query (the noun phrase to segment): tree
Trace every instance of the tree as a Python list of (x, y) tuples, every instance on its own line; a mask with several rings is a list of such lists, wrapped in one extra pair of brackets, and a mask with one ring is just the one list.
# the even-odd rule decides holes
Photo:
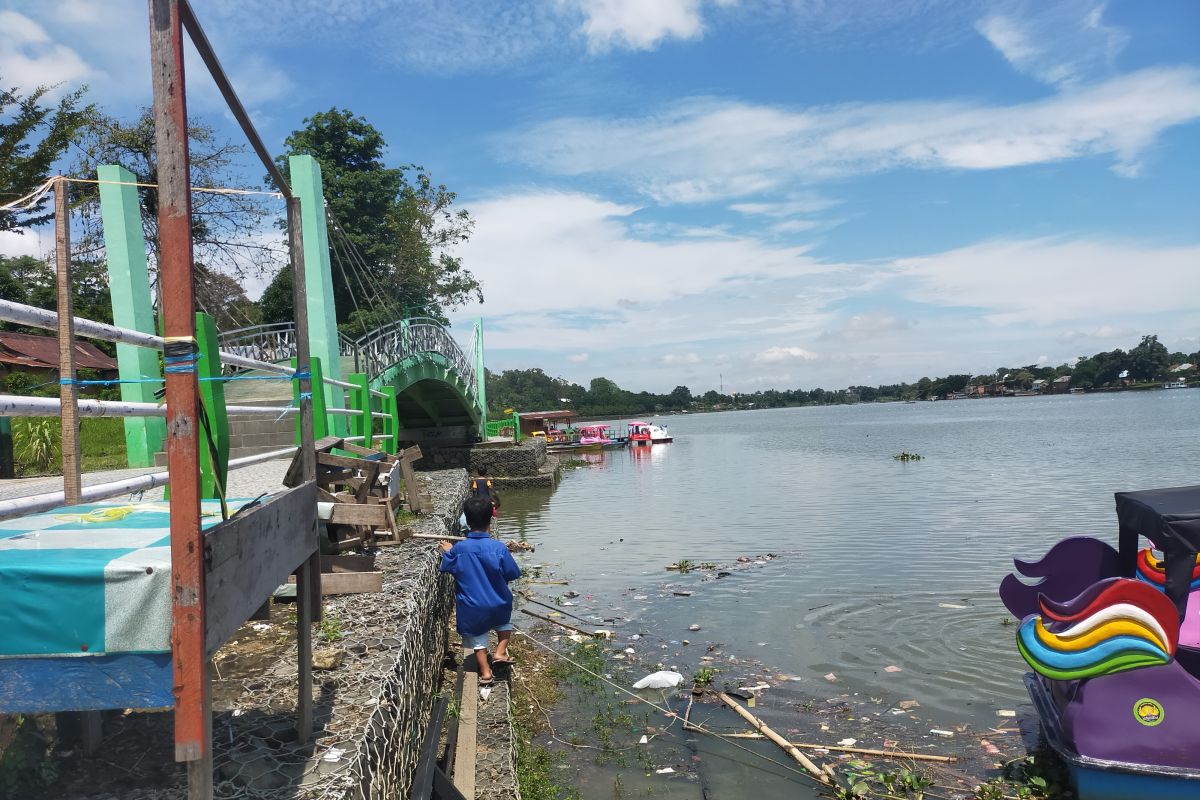
[[(209, 273), (240, 279), (260, 275), (287, 255), (282, 236), (275, 245), (264, 234), (263, 225), (268, 212), (262, 197), (254, 194), (232, 194), (195, 191), (192, 195), (193, 210), (192, 229), (195, 261), (206, 265)], [(133, 173), (138, 183), (156, 184), (158, 179), (154, 124), (151, 109), (143, 109), (137, 120), (128, 124), (102, 114), (93, 114), (84, 129), (80, 149), (82, 154), (71, 168), (75, 175), (94, 176), (99, 165), (118, 164)], [(212, 127), (194, 117), (189, 120), (189, 148), (192, 186), (254, 190), (235, 178), (233, 166), (246, 147), (220, 140)], [(77, 184), (75, 205), (82, 224), (78, 235), (76, 251), (86, 255), (103, 250), (98, 187), (94, 184)], [(156, 281), (158, 249), (157, 189), (153, 185), (138, 188), (144, 237), (147, 242), (152, 281)], [(202, 292), (197, 304), (216, 318), (229, 312), (209, 305)]]
[[(26, 96), (22, 96), (19, 89), (0, 88), (0, 202), (8, 202), (24, 196), (45, 182), (52, 174), (52, 166), (65, 152), (95, 110), (92, 106), (79, 107), (86, 90), (82, 88), (63, 97), (54, 109), (40, 102), (53, 87), (39, 86)], [(50, 197), (43, 197), (28, 210), (0, 212), (0, 231), (18, 229), (44, 223), (53, 217), (53, 211), (46, 208)]]
[(260, 318), (263, 323), (276, 323), (294, 320), (293, 270), (290, 264), (280, 269), (276, 274), (261, 296), (259, 303)]
[(289, 155), (309, 154), (320, 164), (330, 219), (330, 238), (335, 302), (338, 321), (358, 334), (401, 316), (426, 315), (444, 320), (444, 313), (474, 299), (482, 301), (481, 285), (453, 251), (470, 236), (474, 224), (466, 210), (453, 210), (456, 195), (418, 166), (387, 167), (382, 159), (386, 144), (381, 132), (365, 119), (345, 109), (331, 109), (304, 119), (304, 126), (285, 139), (286, 152), (276, 160), (285, 171)]
[[(57, 306), (55, 272), (50, 262), (30, 256), (11, 258), (0, 256), (0, 298), (53, 311)], [(107, 323), (112, 323), (111, 299), (108, 286), (106, 265), (99, 260), (77, 258), (72, 261), (73, 310), (76, 316)], [(116, 352), (111, 345), (96, 343), (108, 352)], [(21, 326), (3, 324), (0, 329), (13, 329)], [(45, 334), (42, 329), (28, 329), (32, 333)]]
[(668, 396), (669, 402), (673, 407), (683, 409), (688, 408), (691, 404), (693, 399), (692, 394), (689, 388), (685, 386), (677, 386)]
[(1136, 381), (1147, 381), (1156, 379), (1165, 374), (1170, 362), (1169, 350), (1159, 341), (1157, 335), (1145, 335), (1137, 346), (1130, 350), (1128, 354), (1128, 368), (1132, 379)]

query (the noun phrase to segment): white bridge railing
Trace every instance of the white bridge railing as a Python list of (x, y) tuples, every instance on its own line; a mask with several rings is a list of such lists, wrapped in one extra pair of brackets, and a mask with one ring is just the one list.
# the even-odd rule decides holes
[[(461, 348), (444, 325), (432, 318), (412, 318), (395, 321), (357, 339), (351, 339), (339, 333), (339, 351), (342, 356), (354, 358), (355, 370), (375, 377), (392, 365), (411, 355), (422, 353), (437, 353), (449, 361), (468, 388), (468, 398), (477, 403), (474, 361)], [(295, 328), (291, 322), (246, 327), (223, 333), (220, 338), (222, 351), (256, 363), (289, 360), (296, 352)], [(227, 362), (226, 371), (231, 373), (251, 367)]]

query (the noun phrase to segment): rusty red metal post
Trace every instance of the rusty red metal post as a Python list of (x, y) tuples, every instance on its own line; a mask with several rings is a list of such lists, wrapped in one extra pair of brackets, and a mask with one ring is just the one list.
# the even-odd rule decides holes
[(187, 113), (185, 95), (184, 54), (179, 0), (149, 0), (154, 119), (158, 176), (159, 267), (164, 331), (167, 342), (166, 398), (167, 433), (166, 452), (171, 483), (170, 516), (173, 602), (172, 646), (175, 702), (175, 760), (188, 762), (189, 798), (212, 797), (211, 702), (205, 635), (203, 534), (200, 526), (198, 381), (194, 361), (186, 357), (195, 353), (195, 328)]

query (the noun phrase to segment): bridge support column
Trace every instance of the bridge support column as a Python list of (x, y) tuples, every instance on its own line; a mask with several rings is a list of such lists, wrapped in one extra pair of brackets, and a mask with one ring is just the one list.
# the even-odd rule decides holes
[[(99, 189), (103, 231), (114, 325), (149, 334), (157, 334), (151, 297), (143, 229), (134, 173), (120, 166), (105, 165), (98, 168)], [(154, 455), (161, 449), (166, 433), (165, 420), (157, 417), (127, 417), (123, 419), (128, 463), (130, 467), (154, 466)], [(133, 380), (160, 376), (158, 354), (148, 349), (126, 344), (116, 344), (120, 380)], [(158, 385), (151, 383), (126, 383), (120, 385), (121, 399), (127, 402), (157, 402), (154, 393)]]
[[(310, 353), (315, 358), (319, 358), (327, 376), (341, 381), (341, 366), (335, 302), (332, 283), (330, 255), (320, 164), (310, 155), (297, 155), (289, 157), (289, 173), (293, 192), (300, 198), (303, 241), (306, 301), (309, 323)], [(327, 407), (345, 408), (342, 390), (334, 386), (321, 386)], [(332, 422), (330, 434), (345, 436), (349, 428), (346, 417), (338, 416)]]
[(487, 428), (487, 412), (486, 375), (484, 363), (484, 349), (483, 318), (478, 318), (475, 323), (474, 350), (473, 356), (474, 360), (477, 398), (480, 412), (480, 433), (486, 440)]

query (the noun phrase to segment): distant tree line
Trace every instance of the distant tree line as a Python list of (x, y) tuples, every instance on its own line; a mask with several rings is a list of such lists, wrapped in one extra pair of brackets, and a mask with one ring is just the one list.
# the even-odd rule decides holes
[(507, 409), (526, 411), (572, 409), (584, 416), (619, 416), (690, 410), (716, 410), (738, 408), (769, 408), (922, 399), (952, 396), (973, 387), (991, 388), (991, 393), (1032, 390), (1039, 380), (1046, 386), (1057, 378), (1070, 376), (1070, 387), (1090, 390), (1160, 381), (1174, 377), (1170, 369), (1184, 363), (1200, 365), (1200, 353), (1171, 352), (1153, 335), (1146, 335), (1133, 349), (1107, 351), (1056, 366), (1033, 364), (1015, 367), (1002, 366), (990, 374), (953, 374), (935, 378), (923, 377), (912, 383), (885, 384), (876, 386), (853, 385), (843, 389), (766, 389), (750, 393), (724, 394), (712, 389), (695, 396), (687, 386), (678, 386), (668, 394), (630, 391), (603, 377), (592, 379), (587, 387), (547, 374), (540, 368), (506, 370), (500, 373), (487, 372), (487, 392), (491, 415), (500, 415)]

